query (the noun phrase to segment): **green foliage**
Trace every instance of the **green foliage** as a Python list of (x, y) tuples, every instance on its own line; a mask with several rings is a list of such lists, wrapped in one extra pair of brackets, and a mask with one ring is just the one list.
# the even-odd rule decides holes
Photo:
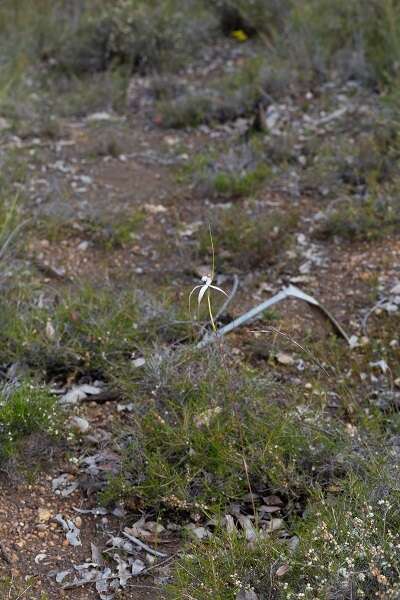
[(156, 112), (161, 118), (161, 122), (164, 127), (178, 128), (195, 127), (203, 123), (210, 122), (213, 116), (213, 100), (207, 95), (195, 94), (197, 95), (189, 95), (174, 99), (162, 100), (157, 103)]
[[(60, 303), (42, 308), (37, 307), (34, 302), (27, 302), (22, 293), (16, 304), (12, 306), (5, 297), (2, 302), (1, 317), (2, 360), (19, 359), (23, 358), (32, 367), (53, 371), (68, 369), (78, 366), (94, 369), (111, 366), (117, 358), (124, 357), (123, 362), (127, 362), (136, 348), (137, 332), (138, 306), (134, 295), (130, 293), (122, 294), (116, 300), (115, 291), (87, 286), (81, 288), (78, 293), (66, 294)], [(46, 326), (50, 321), (55, 333), (49, 336)], [(32, 290), (27, 290), (26, 294), (31, 294)]]
[(269, 166), (264, 164), (259, 164), (253, 169), (241, 174), (236, 174), (228, 172), (220, 172), (215, 175), (213, 182), (214, 187), (217, 194), (223, 196), (231, 198), (253, 195), (259, 188), (271, 175), (271, 170)]
[[(246, 476), (245, 460), (254, 488), (283, 488), (288, 496), (301, 494), (320, 477), (324, 482), (325, 462), (335, 463), (334, 457), (343, 443), (342, 434), (335, 428), (335, 439), (313, 428), (311, 411), (305, 425), (300, 430), (296, 414), (291, 409), (283, 410), (276, 405), (265, 402), (262, 384), (253, 379), (250, 373), (242, 370), (237, 378), (232, 379), (231, 374), (211, 370), (205, 381), (193, 384), (185, 382), (185, 375), (177, 376), (166, 391), (161, 405), (150, 409), (138, 420), (133, 440), (126, 450), (124, 472), (130, 492), (138, 495), (151, 506), (160, 504), (178, 510), (195, 506), (202, 512), (224, 507), (229, 500), (245, 495), (250, 485)], [(115, 489), (115, 482), (110, 481), (111, 489)]]
[(11, 390), (4, 389), (0, 391), (0, 438), (1, 454), (6, 456), (13, 451), (17, 442), (24, 437), (32, 433), (41, 432), (54, 436), (58, 435), (61, 423), (60, 416), (56, 406), (56, 399), (46, 388), (38, 386), (29, 381), (27, 381)]
[(201, 9), (201, 3), (190, 0), (183, 5), (175, 0), (168, 0), (161, 5), (157, 2), (138, 0), (119, 0), (111, 10), (112, 31), (110, 41), (111, 52), (128, 60), (132, 66), (141, 70), (176, 67), (191, 50), (192, 56), (197, 46), (204, 38), (204, 28), (205, 22), (202, 18), (204, 13)]
[[(145, 218), (145, 213), (140, 209), (119, 217), (109, 218), (101, 218), (103, 217), (79, 220), (78, 231), (82, 234), (97, 247), (109, 250), (125, 247), (134, 240)], [(32, 234), (36, 234), (40, 231), (40, 235), (49, 240), (55, 242), (76, 236), (77, 229), (75, 228), (70, 220), (64, 220), (54, 217), (43, 217), (35, 223), (35, 228), (30, 230)]]
[[(254, 590), (261, 599), (276, 598), (287, 600), (298, 598), (315, 599), (356, 597), (361, 598), (381, 597), (396, 598), (399, 592), (398, 576), (400, 565), (400, 553), (396, 538), (396, 532), (400, 523), (400, 514), (398, 508), (398, 491), (393, 488), (389, 491), (383, 487), (370, 488), (360, 479), (351, 476), (344, 482), (341, 494), (315, 495), (302, 518), (293, 527), (293, 533), (298, 535), (299, 543), (295, 549), (291, 549), (286, 538), (272, 535), (261, 536), (250, 544), (238, 530), (230, 533), (223, 529), (217, 529), (211, 539), (194, 546), (187, 557), (178, 562), (174, 582), (169, 588), (169, 598), (176, 600), (186, 593), (196, 600), (205, 600), (211, 597), (223, 600), (234, 600), (241, 590)], [(382, 475), (378, 478), (382, 485)]]
[[(268, 87), (272, 93), (273, 86), (271, 72), (266, 68), (266, 64), (262, 58), (258, 57), (247, 61), (233, 72), (210, 82), (207, 87), (175, 95), (159, 100), (156, 105), (156, 111), (160, 118), (162, 126), (180, 128), (199, 125), (203, 123), (213, 124), (213, 123), (230, 121), (242, 116), (252, 115), (255, 111), (258, 103), (263, 99), (263, 90)], [(280, 86), (276, 81), (275, 88)]]
[(168, 597), (172, 600), (179, 600), (186, 594), (194, 600), (206, 600), (210, 598), (217, 600), (235, 600), (240, 591), (257, 589), (260, 598), (274, 598), (274, 587), (271, 583), (270, 570), (273, 563), (275, 553), (269, 540), (258, 539), (250, 546), (243, 535), (236, 532), (229, 534), (221, 529), (216, 531), (214, 536), (208, 542), (193, 546), (189, 551), (189, 557), (180, 560), (176, 566), (173, 583), (168, 587)]
[[(297, 224), (297, 213), (293, 211), (281, 212), (263, 213), (252, 215), (245, 209), (236, 206), (225, 210), (219, 214), (219, 218), (212, 223), (212, 229), (217, 255), (218, 265), (221, 269), (221, 264), (228, 269), (232, 266), (243, 269), (250, 269), (274, 263), (278, 255), (282, 255), (282, 249), (288, 246), (291, 241), (291, 235)], [(203, 256), (208, 254), (207, 238), (205, 234), (200, 240), (200, 252)]]
[(21, 600), (22, 597), (25, 600), (49, 600), (48, 594), (37, 589), (37, 582), (35, 578), (31, 577), (27, 579), (21, 577), (17, 577), (0, 576), (0, 591), (4, 598), (11, 600)]
[(307, 63), (317, 76), (328, 77), (332, 68), (337, 68), (345, 78), (354, 77), (368, 83), (388, 83), (397, 75), (400, 52), (399, 36), (400, 26), (400, 8), (397, 2), (390, 0), (370, 0), (366, 2), (359, 0), (337, 0), (333, 3), (329, 0), (306, 0), (305, 2), (295, 3), (290, 22), (290, 30), (292, 34), (289, 45), (297, 40), (299, 48), (293, 45), (292, 58)]
[(377, 197), (369, 196), (362, 201), (348, 200), (343, 202), (328, 214), (325, 220), (318, 229), (318, 235), (324, 237), (330, 237), (337, 236), (349, 240), (368, 240), (382, 238), (394, 233), (398, 230), (400, 223), (400, 206), (396, 196), (389, 196), (390, 191), (387, 197)]

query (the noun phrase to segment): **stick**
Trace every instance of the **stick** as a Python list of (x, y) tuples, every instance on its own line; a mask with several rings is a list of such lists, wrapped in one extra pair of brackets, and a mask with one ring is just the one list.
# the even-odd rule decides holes
[(351, 347), (350, 339), (346, 333), (330, 312), (313, 297), (303, 292), (298, 288), (292, 285), (289, 285), (271, 298), (258, 305), (220, 329), (215, 333), (204, 336), (201, 341), (197, 344), (197, 348), (203, 348), (237, 328), (247, 323), (256, 317), (265, 310), (287, 298), (292, 297), (303, 300), (313, 306), (317, 307), (332, 323), (336, 332), (342, 336)]
[(366, 337), (368, 337), (368, 321), (372, 314), (386, 302), (388, 301), (388, 298), (383, 298), (378, 302), (369, 310), (368, 311), (362, 321), (362, 326), (363, 332)]
[(167, 554), (159, 552), (155, 550), (134, 536), (128, 533), (124, 529), (123, 533), (128, 539), (136, 545), (150, 554), (151, 554), (157, 557), (161, 557), (163, 558), (168, 556)]

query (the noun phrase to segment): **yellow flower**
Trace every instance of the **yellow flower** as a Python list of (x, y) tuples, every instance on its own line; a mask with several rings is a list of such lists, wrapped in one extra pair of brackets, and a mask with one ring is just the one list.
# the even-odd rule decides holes
[(246, 33), (242, 30), (234, 30), (231, 35), (239, 42), (244, 42), (248, 40), (248, 37)]

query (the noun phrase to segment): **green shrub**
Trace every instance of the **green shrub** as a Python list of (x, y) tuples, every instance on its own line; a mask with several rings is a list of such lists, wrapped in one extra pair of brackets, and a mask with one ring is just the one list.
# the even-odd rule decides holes
[[(241, 369), (237, 377), (217, 370), (211, 364), (206, 381), (188, 382), (184, 373), (179, 374), (175, 372), (168, 388), (159, 386), (159, 401), (138, 418), (124, 453), (125, 460), (123, 472), (127, 483), (125, 490), (142, 498), (144, 503), (174, 510), (188, 510), (195, 507), (200, 513), (208, 514), (211, 509), (221, 509), (229, 502), (246, 494), (249, 490), (249, 482), (246, 475), (248, 469), (252, 489), (279, 489), (283, 483), (286, 495), (293, 497), (304, 492), (314, 481), (325, 482), (329, 474), (343, 468), (335, 463), (335, 455), (345, 441), (339, 428), (335, 429), (335, 437), (313, 428), (311, 413), (309, 413), (309, 426), (300, 427), (295, 413), (289, 408), (283, 411), (281, 407), (265, 401), (263, 384)], [(115, 490), (115, 483), (110, 481), (111, 490)], [(116, 488), (122, 490), (120, 480)]]
[[(400, 553), (396, 535), (400, 522), (400, 514), (398, 508), (398, 491), (381, 486), (369, 488), (363, 481), (354, 477), (349, 477), (342, 487), (342, 494), (324, 496), (320, 494), (313, 497), (313, 504), (306, 508), (303, 518), (292, 524), (291, 533), (297, 537), (290, 538), (284, 535), (261, 535), (250, 544), (243, 533), (237, 530), (230, 533), (222, 529), (217, 529), (209, 540), (193, 546), (187, 556), (177, 562), (173, 584), (168, 588), (170, 600), (177, 600), (185, 593), (195, 600), (206, 600), (211, 597), (220, 600), (235, 600), (239, 592), (252, 589), (261, 600), (269, 598), (285, 600), (301, 598), (308, 600), (332, 598), (397, 598), (400, 591), (398, 576), (400, 565)], [(291, 547), (291, 539), (295, 541), (295, 545)]]
[(387, 197), (377, 197), (369, 196), (363, 200), (348, 199), (328, 213), (326, 218), (317, 229), (317, 235), (324, 237), (330, 237), (337, 236), (351, 241), (358, 240), (363, 240), (378, 239), (397, 232), (400, 224), (400, 206), (395, 196), (392, 198), (389, 191)]
[(46, 388), (37, 386), (27, 381), (10, 390), (4, 389), (0, 391), (0, 454), (6, 455), (12, 452), (17, 442), (32, 433), (41, 432), (54, 436), (58, 435), (61, 423), (60, 416), (56, 406), (56, 399)]
[(394, 0), (369, 0), (365, 2), (361, 0), (321, 0), (307, 0), (303, 2), (295, 4), (289, 20), (289, 45), (291, 56), (298, 66), (306, 66), (320, 78), (329, 78), (332, 69), (336, 69), (346, 78), (355, 78), (370, 84), (379, 83), (387, 83), (397, 74), (400, 55), (400, 6)]
[(271, 175), (271, 170), (269, 166), (261, 163), (252, 170), (239, 175), (227, 172), (219, 172), (214, 178), (213, 185), (217, 194), (231, 198), (245, 196), (249, 196), (255, 193), (258, 189)]
[[(234, 207), (224, 211), (218, 220), (212, 223), (212, 231), (216, 249), (218, 266), (229, 270), (231, 266), (241, 269), (252, 269), (273, 264), (278, 256), (282, 254), (283, 248), (287, 248), (291, 241), (292, 235), (297, 223), (297, 214), (293, 212), (275, 212), (250, 215), (243, 208)], [(209, 253), (209, 239), (205, 234), (200, 240), (200, 253), (203, 257)]]
[[(114, 291), (89, 285), (83, 287), (77, 292), (65, 295), (62, 302), (55, 307), (47, 306), (39, 309), (32, 300), (32, 290), (25, 291), (30, 299), (28, 303), (23, 291), (15, 303), (10, 303), (7, 298), (3, 298), (0, 316), (1, 328), (0, 336), (2, 341), (1, 360), (8, 361), (13, 358), (24, 361), (33, 368), (46, 370), (50, 372), (64, 371), (79, 366), (94, 370), (114, 364), (122, 357), (122, 363), (128, 363), (131, 355), (136, 350), (138, 306), (134, 295), (130, 293), (123, 294), (116, 300)], [(49, 336), (45, 327), (50, 320), (55, 333)]]

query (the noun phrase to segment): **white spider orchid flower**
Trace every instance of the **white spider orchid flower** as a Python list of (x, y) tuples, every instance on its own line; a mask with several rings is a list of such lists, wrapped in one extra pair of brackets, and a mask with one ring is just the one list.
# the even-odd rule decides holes
[(189, 312), (190, 310), (190, 305), (192, 296), (195, 291), (199, 289), (198, 298), (198, 310), (205, 295), (207, 296), (207, 301), (209, 314), (211, 323), (215, 332), (216, 328), (212, 312), (211, 303), (211, 297), (210, 290), (214, 290), (228, 296), (224, 290), (217, 286), (213, 285), (213, 278), (209, 275), (201, 277), (202, 284), (196, 285), (191, 291), (189, 297)]

